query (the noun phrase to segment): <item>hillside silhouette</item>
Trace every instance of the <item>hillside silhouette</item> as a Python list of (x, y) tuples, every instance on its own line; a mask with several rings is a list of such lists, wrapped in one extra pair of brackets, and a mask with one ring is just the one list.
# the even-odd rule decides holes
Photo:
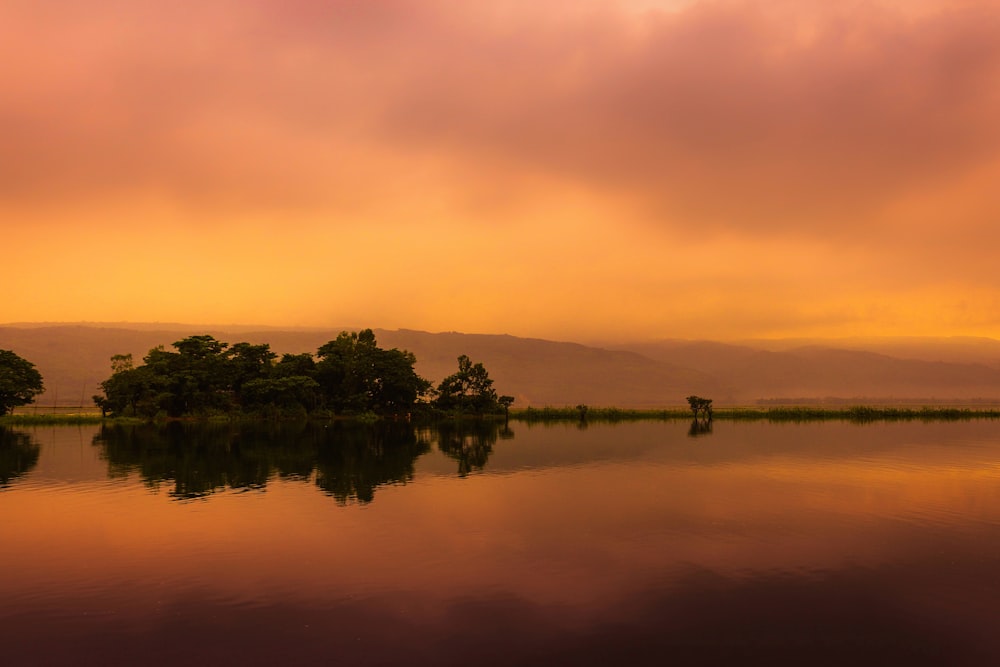
[[(762, 401), (865, 400), (871, 402), (912, 401), (954, 403), (983, 401), (1000, 403), (1000, 341), (989, 339), (884, 339), (840, 341), (754, 341), (738, 344), (703, 341), (665, 341), (601, 347), (512, 336), (375, 329), (381, 347), (407, 349), (417, 356), (416, 372), (435, 383), (455, 371), (457, 356), (464, 354), (485, 365), (500, 392), (516, 397), (515, 407), (580, 405), (644, 408), (679, 407), (690, 393), (714, 398), (716, 405), (747, 405)], [(40, 405), (91, 405), (90, 397), (98, 391), (98, 383), (110, 376), (110, 356), (131, 353), (137, 361), (157, 345), (167, 346), (189, 334), (208, 334), (226, 342), (268, 343), (276, 354), (315, 352), (319, 346), (335, 338), (342, 328), (291, 330), (243, 327), (202, 327), (183, 325), (45, 325), (0, 325), (0, 349), (9, 349), (34, 363), (45, 379), (46, 391), (36, 402)]]

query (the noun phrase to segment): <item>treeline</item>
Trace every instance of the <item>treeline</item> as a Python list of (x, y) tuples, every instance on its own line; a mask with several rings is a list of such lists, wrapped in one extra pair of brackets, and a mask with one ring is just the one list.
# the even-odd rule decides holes
[(337, 338), (321, 346), (316, 353), (285, 354), (279, 359), (267, 344), (238, 343), (231, 345), (208, 335), (190, 336), (172, 344), (173, 352), (160, 346), (149, 351), (140, 365), (135, 365), (131, 354), (112, 356), (112, 375), (100, 384), (103, 393), (92, 397), (104, 416), (151, 418), (242, 414), (276, 417), (355, 415), (386, 416), (443, 413), (483, 415), (504, 412), (515, 400), (508, 396), (498, 396), (484, 366), (463, 355), (458, 358), (458, 370), (435, 387), (415, 372), (416, 357), (406, 350), (379, 348), (371, 328), (358, 332), (342, 332)]

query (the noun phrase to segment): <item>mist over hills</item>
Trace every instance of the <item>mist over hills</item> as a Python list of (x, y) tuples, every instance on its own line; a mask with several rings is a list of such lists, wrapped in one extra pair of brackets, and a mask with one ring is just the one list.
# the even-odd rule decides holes
[(775, 350), (787, 350), (795, 348), (817, 347), (830, 347), (838, 349), (874, 352), (904, 359), (966, 363), (977, 363), (1000, 369), (1000, 340), (983, 337), (957, 336), (951, 337), (855, 338), (820, 341), (805, 339), (789, 339), (778, 341), (748, 341), (746, 345)]
[(873, 342), (871, 351), (855, 343), (849, 348), (833, 347), (840, 341), (811, 341), (801, 346), (789, 345), (779, 341), (760, 341), (772, 349), (752, 348), (754, 343), (739, 345), (700, 341), (670, 341), (622, 346), (654, 360), (670, 363), (687, 363), (729, 384), (736, 402), (746, 403), (764, 399), (865, 399), (872, 402), (925, 400), (929, 402), (950, 402), (1000, 398), (1000, 342), (984, 339), (967, 348), (960, 342), (929, 338), (924, 346), (916, 338), (899, 345), (887, 339)]
[[(512, 336), (374, 329), (380, 347), (406, 349), (417, 355), (416, 371), (436, 383), (457, 369), (457, 357), (463, 353), (486, 366), (499, 392), (516, 396), (515, 407), (578, 405), (655, 408), (684, 405), (684, 397), (693, 393), (714, 398), (718, 405), (749, 405), (768, 400), (803, 402), (829, 400), (879, 402), (923, 401), (927, 403), (1000, 402), (1000, 342), (992, 339), (882, 339), (835, 341), (749, 341), (740, 344), (674, 340), (601, 347)], [(24, 324), (0, 326), (0, 349), (10, 349), (35, 364), (44, 377), (47, 390), (38, 400), (39, 405), (89, 405), (100, 381), (109, 377), (111, 355), (130, 352), (138, 362), (155, 345), (167, 346), (188, 335), (208, 333), (225, 342), (268, 343), (276, 354), (314, 352), (343, 329), (283, 329), (259, 327), (200, 327), (185, 325), (115, 325)]]

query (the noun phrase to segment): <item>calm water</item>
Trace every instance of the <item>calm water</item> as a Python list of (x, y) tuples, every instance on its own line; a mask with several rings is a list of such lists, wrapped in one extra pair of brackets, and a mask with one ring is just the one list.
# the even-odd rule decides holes
[(0, 430), (0, 664), (507, 664), (842, 664), (1000, 665), (1000, 422), (957, 423), (813, 424), (791, 425), (715, 423), (714, 433), (691, 437), (684, 422), (610, 425), (423, 430), (302, 426), (274, 428), (57, 428)]

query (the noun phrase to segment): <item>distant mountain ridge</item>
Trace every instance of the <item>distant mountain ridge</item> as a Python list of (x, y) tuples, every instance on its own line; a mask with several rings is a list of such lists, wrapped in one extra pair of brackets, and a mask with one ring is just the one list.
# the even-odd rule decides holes
[[(417, 355), (417, 372), (436, 383), (457, 369), (457, 357), (463, 353), (486, 366), (499, 392), (516, 396), (515, 407), (579, 405), (657, 408), (682, 406), (688, 394), (712, 397), (718, 405), (748, 405), (767, 400), (813, 401), (858, 399), (871, 402), (916, 401), (951, 403), (983, 400), (1000, 403), (1000, 342), (992, 339), (941, 339), (871, 340), (864, 349), (861, 341), (752, 341), (741, 344), (675, 340), (596, 347), (581, 344), (502, 335), (374, 329), (379, 346), (404, 348)], [(0, 349), (10, 349), (36, 364), (45, 379), (47, 390), (38, 400), (39, 405), (88, 405), (100, 382), (110, 374), (110, 356), (130, 352), (138, 362), (153, 346), (166, 346), (186, 336), (206, 333), (226, 342), (268, 343), (277, 354), (313, 352), (343, 329), (294, 329), (233, 327), (237, 331), (182, 325), (116, 325), (86, 324), (33, 324), (0, 326)]]
[[(783, 397), (791, 399), (856, 398), (876, 401), (926, 399), (930, 402), (947, 402), (1000, 397), (1000, 364), (991, 352), (999, 347), (985, 346), (979, 355), (961, 354), (959, 348), (943, 347), (938, 339), (934, 339), (923, 349), (911, 341), (905, 348), (906, 358), (862, 349), (843, 349), (814, 343), (778, 351), (747, 346), (700, 341), (670, 341), (622, 346), (652, 359), (672, 363), (687, 362), (725, 381), (733, 388), (739, 402)], [(887, 341), (872, 347), (886, 351), (895, 349)], [(943, 357), (977, 361), (941, 361)]]

